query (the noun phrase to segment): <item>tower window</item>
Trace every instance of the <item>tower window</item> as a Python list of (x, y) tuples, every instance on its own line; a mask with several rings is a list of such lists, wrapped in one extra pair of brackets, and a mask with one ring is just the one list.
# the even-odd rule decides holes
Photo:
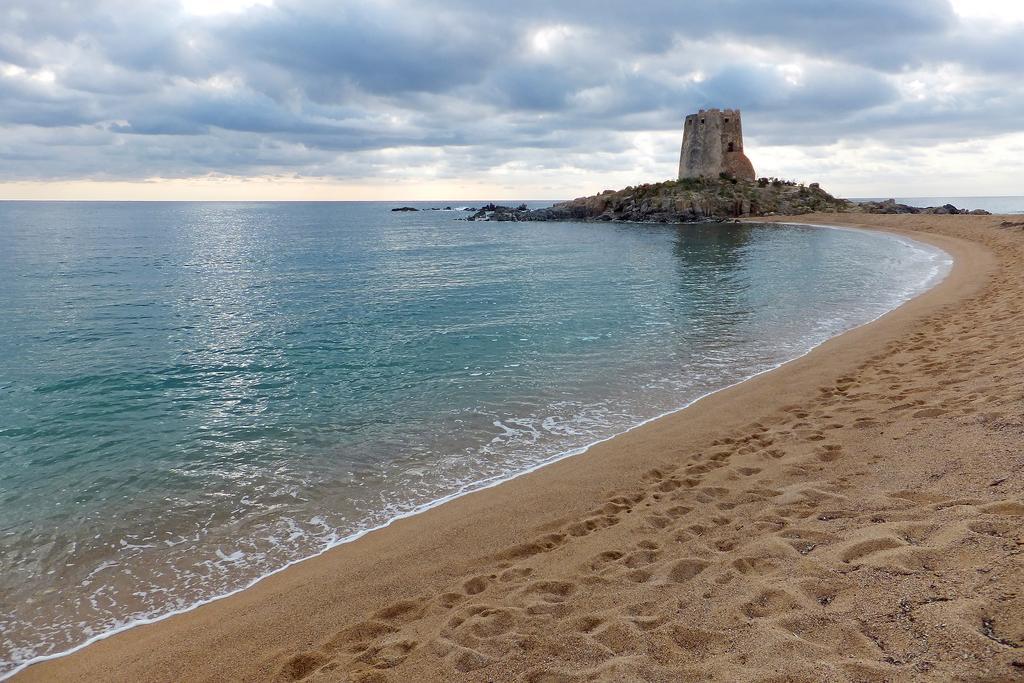
[(729, 118), (725, 118), (724, 121), (726, 123), (730, 122), (729, 121)]
[(727, 147), (727, 151), (729, 152), (733, 152), (734, 150), (734, 144), (733, 142), (729, 142)]
[(705, 123), (705, 119), (702, 118), (700, 121), (702, 125), (703, 124)]

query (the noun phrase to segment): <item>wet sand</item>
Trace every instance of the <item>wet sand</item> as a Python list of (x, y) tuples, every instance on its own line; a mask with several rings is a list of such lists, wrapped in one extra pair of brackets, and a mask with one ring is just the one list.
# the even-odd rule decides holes
[(155, 624), (129, 630), (63, 658), (29, 667), (17, 680), (548, 681), (757, 681), (1024, 680), (1024, 341), (1024, 217), (811, 215), (795, 221), (885, 228), (938, 245), (957, 259), (944, 283), (877, 321), (836, 338), (798, 360), (549, 467), (405, 520), (265, 580), (250, 590)]

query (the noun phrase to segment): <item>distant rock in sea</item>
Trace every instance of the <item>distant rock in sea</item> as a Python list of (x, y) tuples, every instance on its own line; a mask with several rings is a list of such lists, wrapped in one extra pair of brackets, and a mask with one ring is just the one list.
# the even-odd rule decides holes
[(860, 202), (858, 205), (863, 212), (869, 213), (892, 214), (935, 214), (939, 215), (952, 214), (991, 215), (988, 211), (981, 209), (970, 210), (966, 209), (960, 209), (949, 203), (936, 207), (916, 207), (904, 204), (898, 203), (893, 199), (888, 199), (883, 201), (876, 201)]
[(420, 210), (414, 207), (404, 206), (402, 207), (392, 208), (391, 211), (394, 212), (415, 212)]

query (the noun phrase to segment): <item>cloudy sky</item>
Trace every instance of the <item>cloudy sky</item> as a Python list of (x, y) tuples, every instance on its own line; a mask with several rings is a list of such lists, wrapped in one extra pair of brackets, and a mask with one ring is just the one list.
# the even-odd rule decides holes
[(568, 197), (675, 176), (683, 115), (702, 107), (739, 107), (743, 110), (746, 149), (759, 174), (816, 182), (843, 196), (974, 195), (1024, 194), (1024, 3), (1019, 0), (724, 0), (718, 1), (486, 0), (0, 0), (0, 198), (452, 199)]

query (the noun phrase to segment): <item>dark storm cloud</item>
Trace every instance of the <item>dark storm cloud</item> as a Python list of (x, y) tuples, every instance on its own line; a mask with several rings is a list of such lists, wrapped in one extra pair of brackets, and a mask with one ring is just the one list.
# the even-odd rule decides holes
[(0, 13), (0, 179), (181, 177), (212, 172), (243, 175), (281, 172), (358, 178), (380, 171), (376, 150), (405, 150), (410, 163), (437, 163), (437, 155), (420, 156), (418, 150), (444, 147), (450, 173), (465, 173), (513, 162), (547, 166), (554, 156), (597, 167), (592, 152), (623, 153), (622, 133), (676, 130), (683, 113), (704, 106), (742, 106), (748, 134), (768, 145), (807, 145), (862, 138), (950, 141), (1022, 130), (1022, 26), (961, 22), (944, 0), (829, 2), (806, 0), (643, 3), (521, 0), (517, 3), (450, 1), (338, 2), (291, 0), (210, 17), (189, 16), (178, 2), (51, 2), (7, 0)]

